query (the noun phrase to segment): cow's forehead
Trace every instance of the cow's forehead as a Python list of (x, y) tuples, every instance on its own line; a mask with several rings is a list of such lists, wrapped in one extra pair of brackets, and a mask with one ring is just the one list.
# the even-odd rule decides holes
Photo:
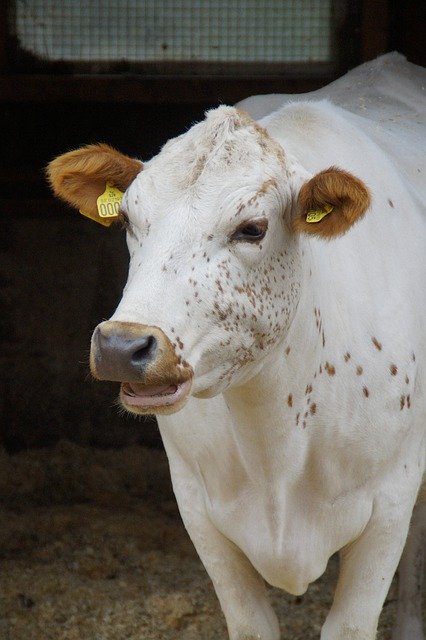
[(161, 182), (167, 180), (168, 186), (187, 191), (213, 185), (217, 181), (222, 183), (233, 179), (238, 175), (242, 177), (253, 175), (254, 180), (262, 172), (266, 174), (284, 163), (284, 155), (280, 145), (270, 137), (267, 132), (246, 114), (232, 107), (222, 106), (207, 113), (205, 120), (195, 125), (184, 134), (169, 141), (162, 149), (159, 154), (146, 164), (144, 170), (138, 178), (144, 185), (155, 182), (157, 189)]

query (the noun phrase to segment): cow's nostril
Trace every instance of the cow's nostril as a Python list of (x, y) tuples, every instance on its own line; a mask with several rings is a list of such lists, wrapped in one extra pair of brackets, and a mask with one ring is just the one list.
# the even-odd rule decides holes
[(134, 365), (141, 365), (146, 363), (154, 358), (157, 347), (157, 341), (154, 336), (150, 335), (145, 337), (138, 341), (138, 347), (133, 353), (131, 357), (131, 363)]

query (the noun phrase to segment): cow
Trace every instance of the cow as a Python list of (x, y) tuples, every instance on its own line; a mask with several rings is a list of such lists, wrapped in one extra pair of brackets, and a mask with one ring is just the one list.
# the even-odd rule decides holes
[[(265, 582), (299, 596), (323, 573), (332, 554), (340, 553), (340, 571), (333, 603), (321, 631), (321, 640), (374, 640), (379, 614), (400, 559), (399, 603), (393, 640), (421, 640), (421, 576), (426, 514), (425, 455), (426, 222), (424, 200), (424, 78), (423, 72), (397, 54), (390, 54), (354, 70), (324, 89), (300, 96), (258, 96), (234, 107), (221, 105), (179, 137), (168, 141), (156, 156), (144, 164), (103, 144), (85, 146), (52, 160), (47, 171), (55, 194), (93, 219), (107, 223), (116, 218), (126, 227), (130, 263), (127, 283), (115, 314), (94, 329), (91, 347), (91, 368), (94, 378), (121, 382), (119, 401), (130, 414), (155, 414), (169, 461), (173, 485), (182, 519), (216, 590), (232, 640), (278, 640), (279, 625), (267, 598)], [(113, 204), (107, 212), (98, 205), (109, 189)]]

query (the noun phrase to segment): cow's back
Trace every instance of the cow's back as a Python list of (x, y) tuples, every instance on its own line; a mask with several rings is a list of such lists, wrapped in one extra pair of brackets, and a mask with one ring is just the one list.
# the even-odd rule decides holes
[(426, 86), (426, 70), (410, 63), (400, 54), (391, 53), (360, 66), (329, 85), (313, 92), (301, 94), (275, 94), (251, 97), (239, 103), (238, 107), (248, 112), (253, 118), (260, 119), (269, 116), (268, 121), (277, 113), (288, 105), (327, 100), (345, 111), (348, 121), (374, 141), (393, 162), (415, 197), (420, 202), (424, 202), (426, 159), (424, 147), (426, 120), (425, 98)]

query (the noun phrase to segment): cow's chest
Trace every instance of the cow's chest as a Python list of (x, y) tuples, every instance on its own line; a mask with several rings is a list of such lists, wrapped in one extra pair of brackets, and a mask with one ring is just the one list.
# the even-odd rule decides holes
[[(229, 433), (236, 428), (235, 416), (230, 420), (229, 412), (220, 420), (222, 429), (216, 424), (207, 450), (203, 449), (198, 460), (199, 478), (209, 516), (219, 531), (242, 551), (267, 582), (295, 594), (303, 593), (324, 571), (331, 555), (358, 537), (368, 523), (378, 487), (389, 475), (410, 466), (414, 452), (407, 452), (399, 459), (407, 432), (413, 428), (412, 409), (401, 409), (398, 389), (393, 384), (389, 392), (378, 388), (367, 397), (361, 388), (357, 398), (345, 398), (345, 386), (333, 375), (326, 374), (333, 384), (322, 386), (308, 382), (300, 395), (294, 392), (292, 398), (287, 395), (274, 414), (262, 408), (258, 417), (252, 412), (253, 423), (232, 438)], [(336, 401), (337, 397), (344, 399), (340, 406)]]
[(332, 554), (358, 536), (367, 523), (372, 511), (373, 497), (367, 495), (363, 488), (347, 492), (330, 502), (322, 499), (313, 489), (302, 484), (297, 489), (289, 489), (278, 482), (273, 486), (252, 486), (234, 494), (233, 499), (215, 501), (211, 495), (208, 504), (209, 515), (216, 527), (242, 551), (268, 583), (296, 595), (304, 593), (310, 584), (322, 575)]
[[(161, 429), (174, 469), (172, 449), (176, 448), (185, 463), (173, 480), (183, 500), (190, 475), (211, 523), (242, 551), (267, 582), (295, 594), (303, 593), (311, 582), (322, 574), (331, 555), (358, 537), (368, 523), (377, 491), (387, 491), (390, 476), (394, 499), (418, 463), (415, 458), (420, 447), (419, 404), (413, 386), (415, 375), (411, 354), (406, 355), (404, 366), (393, 367), (396, 358), (376, 366), (359, 365), (353, 349), (351, 357), (343, 357), (339, 367), (330, 357), (310, 375), (299, 379), (287, 372), (284, 392), (270, 394), (265, 402), (249, 403), (252, 397), (263, 397), (255, 390), (239, 402), (238, 393), (205, 401), (192, 400), (182, 412), (163, 420), (168, 429)], [(411, 452), (406, 450), (407, 435), (417, 430), (419, 438)], [(373, 345), (380, 359), (382, 352)], [(387, 367), (385, 376), (381, 370)]]

